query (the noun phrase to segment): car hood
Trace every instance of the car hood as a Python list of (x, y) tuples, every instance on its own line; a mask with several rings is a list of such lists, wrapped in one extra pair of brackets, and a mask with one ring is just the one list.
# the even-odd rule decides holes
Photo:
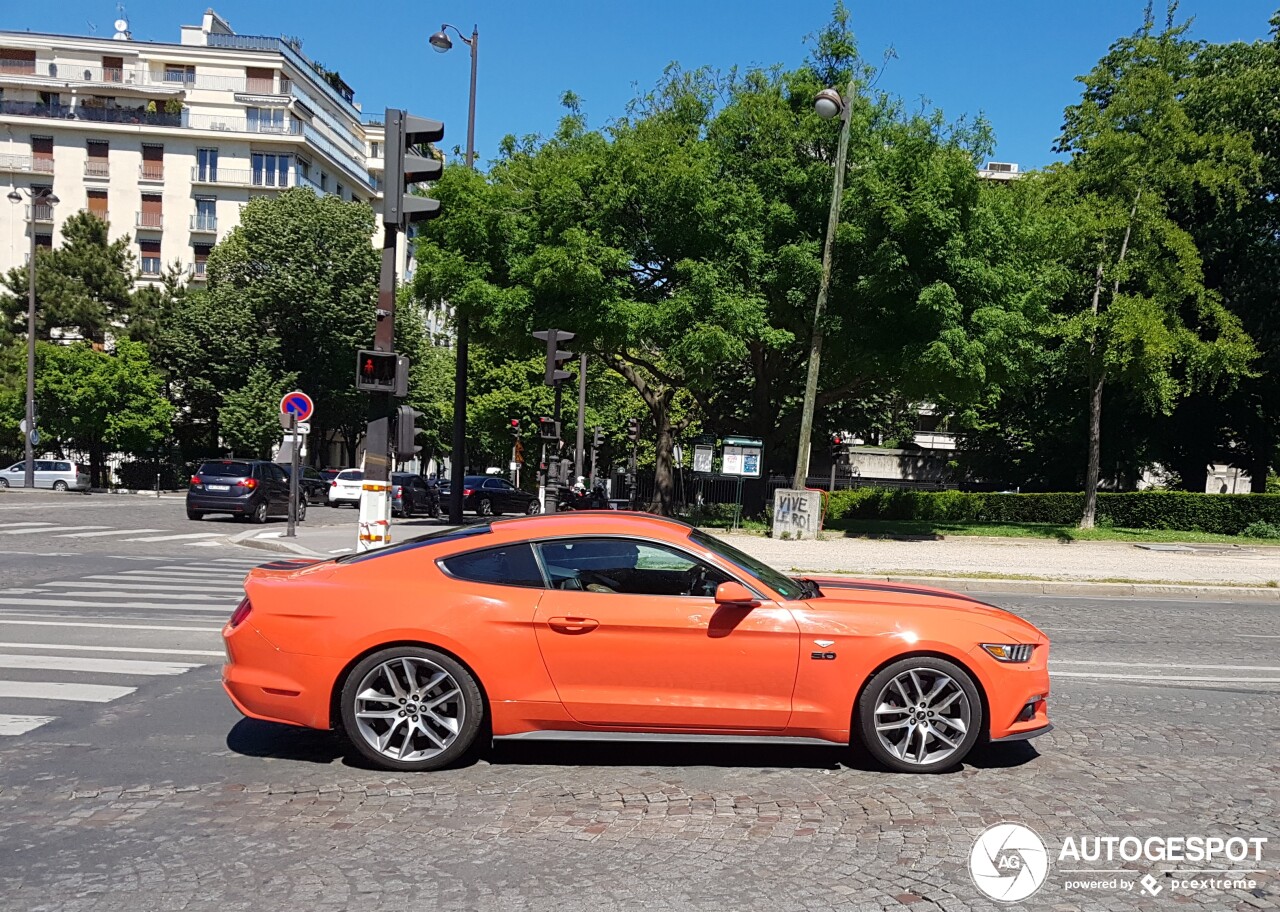
[(906, 599), (913, 610), (929, 612), (934, 611), (963, 614), (971, 621), (1016, 638), (1021, 642), (1039, 643), (1048, 641), (1048, 637), (1032, 624), (1012, 613), (964, 594), (938, 588), (885, 581), (863, 580), (845, 577), (807, 577), (820, 586), (823, 598), (808, 601), (811, 607), (821, 612), (840, 612), (843, 603), (851, 610), (863, 610), (870, 601), (891, 600), (901, 596)]

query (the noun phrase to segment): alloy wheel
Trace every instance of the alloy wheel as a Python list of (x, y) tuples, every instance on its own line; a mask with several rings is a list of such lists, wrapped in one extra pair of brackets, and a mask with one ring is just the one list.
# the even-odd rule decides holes
[(451, 673), (433, 661), (419, 656), (401, 656), (380, 663), (367, 673), (358, 685), (354, 699), (354, 716), (358, 736), (376, 753), (391, 760), (404, 762), (423, 761), (439, 755), (455, 743), (467, 720), (467, 710), (462, 689)]
[(905, 764), (919, 766), (939, 764), (956, 753), (967, 739), (973, 719), (969, 696), (958, 681), (942, 670), (924, 666), (905, 670), (891, 678), (877, 696), (874, 711), (875, 734), (880, 746), (890, 755)]

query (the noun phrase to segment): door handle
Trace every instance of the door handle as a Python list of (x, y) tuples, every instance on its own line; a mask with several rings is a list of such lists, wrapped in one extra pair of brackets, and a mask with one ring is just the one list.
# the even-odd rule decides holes
[(572, 635), (578, 635), (591, 632), (599, 626), (599, 622), (594, 619), (578, 617), (550, 617), (547, 623), (555, 632)]

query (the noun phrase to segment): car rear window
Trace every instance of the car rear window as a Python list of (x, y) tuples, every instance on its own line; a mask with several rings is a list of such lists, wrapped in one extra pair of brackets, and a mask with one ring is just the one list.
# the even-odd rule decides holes
[(403, 542), (371, 551), (346, 555), (333, 559), (336, 564), (357, 563), (370, 559), (387, 556), (436, 544), (440, 544), (491, 532), (491, 527), (488, 521), (472, 525), (438, 530), (408, 539)]
[(463, 553), (439, 561), (444, 568), (451, 576), (474, 582), (540, 588), (545, 588), (545, 583), (529, 542), (510, 545)]
[(252, 473), (251, 464), (243, 462), (207, 462), (202, 464), (197, 474), (202, 475), (233, 477), (249, 477)]
[(363, 480), (364, 474), (362, 470), (346, 470), (338, 473), (337, 477), (339, 480), (350, 481), (359, 481)]

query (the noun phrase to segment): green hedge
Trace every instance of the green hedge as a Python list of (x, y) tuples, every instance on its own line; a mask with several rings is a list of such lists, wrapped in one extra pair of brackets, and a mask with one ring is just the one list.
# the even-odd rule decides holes
[(160, 474), (160, 488), (166, 490), (185, 489), (194, 470), (193, 465), (176, 464), (165, 462), (157, 463), (153, 461), (137, 461), (121, 464), (115, 472), (121, 488), (143, 490), (155, 489), (156, 475)]
[[(828, 523), (846, 519), (922, 520), (962, 522), (1077, 524), (1083, 512), (1084, 494), (1079, 492), (1032, 494), (986, 493), (859, 488), (838, 491), (830, 496), (827, 508)], [(1237, 535), (1252, 523), (1263, 522), (1280, 526), (1280, 495), (1225, 495), (1162, 491), (1098, 494), (1098, 524), (1125, 528), (1178, 530)]]

